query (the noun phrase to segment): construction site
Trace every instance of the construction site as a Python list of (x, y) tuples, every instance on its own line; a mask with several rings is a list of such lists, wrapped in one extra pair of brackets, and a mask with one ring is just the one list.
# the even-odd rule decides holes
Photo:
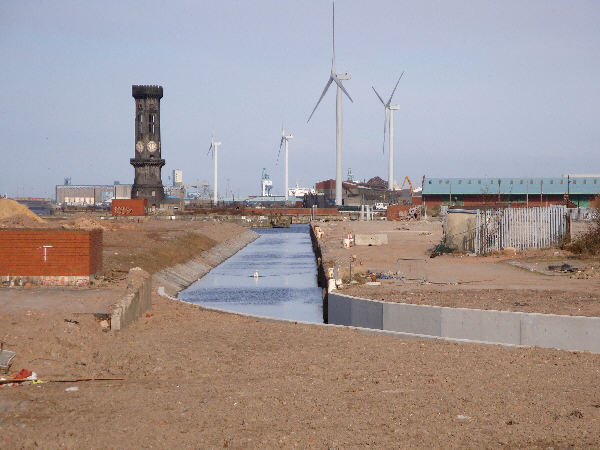
[(81, 4), (14, 2), (7, 5), (0, 49), (4, 59), (0, 193), (0, 448), (329, 448), (597, 448), (600, 441), (600, 198), (597, 68), (600, 4), (525, 2), (311, 2), (147, 2), (143, 5), (92, 1)]

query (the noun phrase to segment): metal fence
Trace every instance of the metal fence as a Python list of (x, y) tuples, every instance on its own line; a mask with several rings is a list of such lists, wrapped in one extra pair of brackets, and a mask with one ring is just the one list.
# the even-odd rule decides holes
[(427, 259), (417, 258), (398, 258), (396, 264), (396, 279), (400, 280), (404, 283), (415, 281), (420, 282), (428, 282), (428, 272), (427, 268), (428, 263)]
[(547, 248), (561, 243), (566, 231), (566, 206), (550, 206), (548, 207), (520, 208), (510, 208), (495, 210), (477, 210), (476, 225), (474, 240), (474, 252), (481, 254), (510, 247), (522, 250), (528, 248)]

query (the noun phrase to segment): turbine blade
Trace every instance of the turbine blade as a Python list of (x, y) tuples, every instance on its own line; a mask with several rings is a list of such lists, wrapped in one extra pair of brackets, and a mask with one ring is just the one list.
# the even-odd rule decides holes
[(335, 2), (332, 2), (333, 9), (332, 20), (332, 51), (332, 73), (335, 73)]
[(213, 148), (213, 142), (211, 142), (211, 146), (210, 144), (207, 154), (208, 155), (210, 153)]
[(341, 82), (337, 77), (338, 76), (334, 76), (333, 79), (340, 88), (349, 99), (352, 103), (353, 101), (351, 97), (346, 90)]
[(395, 86), (393, 91), (387, 104), (389, 106), (391, 102), (393, 96), (395, 92), (400, 80), (402, 77), (404, 73), (404, 71), (403, 71), (400, 76)]
[(381, 96), (379, 94), (373, 86), (372, 87), (372, 88), (379, 99), (384, 106), (385, 106), (385, 103)]
[(309, 117), (307, 121), (307, 123), (309, 122), (312, 117), (318, 106), (322, 100), (327, 91), (333, 80), (334, 79), (330, 77), (318, 101), (312, 112)]

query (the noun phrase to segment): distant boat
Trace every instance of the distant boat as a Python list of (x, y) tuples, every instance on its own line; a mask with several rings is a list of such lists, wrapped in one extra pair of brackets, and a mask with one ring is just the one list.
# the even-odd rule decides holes
[(314, 188), (300, 187), (297, 183), (296, 186), (292, 188), (288, 189), (288, 195), (292, 201), (295, 198), (296, 201), (300, 201), (301, 202), (306, 194), (315, 194), (316, 190)]

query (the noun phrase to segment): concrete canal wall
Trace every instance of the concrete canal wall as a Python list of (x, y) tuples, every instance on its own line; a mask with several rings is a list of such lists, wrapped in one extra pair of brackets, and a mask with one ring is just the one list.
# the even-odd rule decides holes
[(600, 353), (600, 318), (591, 317), (470, 309), (383, 302), (358, 298), (332, 292), (328, 296), (327, 313), (328, 323), (396, 332), (439, 338), (496, 344), (531, 346)]
[(129, 293), (117, 301), (110, 314), (111, 320), (111, 329), (120, 330), (143, 316), (152, 304), (151, 295), (153, 285), (161, 293), (166, 293), (174, 297), (178, 292), (192, 284), (207, 273), (214, 267), (218, 265), (258, 238), (258, 234), (251, 230), (245, 230), (239, 236), (219, 244), (195, 258), (184, 263), (167, 268), (151, 276), (139, 268), (140, 275), (130, 276), (132, 285)]
[(173, 296), (193, 283), (202, 277), (212, 269), (258, 238), (260, 234), (248, 229), (242, 232), (239, 236), (216, 245), (208, 251), (204, 252), (199, 256), (184, 263), (167, 268), (153, 275), (153, 284), (156, 286), (163, 286), (165, 292), (170, 295)]

